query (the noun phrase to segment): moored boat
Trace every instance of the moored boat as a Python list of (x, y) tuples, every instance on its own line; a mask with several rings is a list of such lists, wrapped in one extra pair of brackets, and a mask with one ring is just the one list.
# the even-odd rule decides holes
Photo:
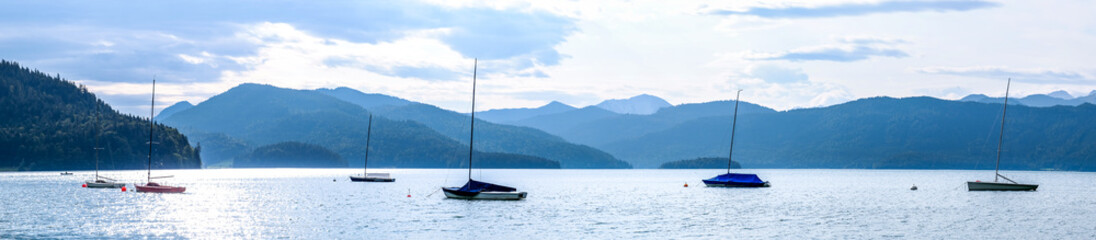
[(365, 176), (359, 175), (350, 176), (350, 179), (355, 182), (393, 182), (396, 180), (393, 178), (391, 178), (389, 173), (367, 173)]
[(152, 101), (149, 120), (150, 126), (150, 131), (149, 142), (147, 179), (145, 184), (133, 184), (137, 192), (162, 193), (181, 193), (185, 191), (185, 187), (163, 185), (150, 181), (153, 179), (169, 178), (174, 176), (169, 176), (151, 177), (151, 161), (154, 141), (153, 140), (154, 121), (155, 91), (155, 79), (153, 79)]
[(157, 183), (153, 182), (149, 182), (143, 185), (135, 184), (135, 188), (137, 192), (162, 193), (181, 193), (185, 192), (186, 188), (184, 187), (169, 186), (161, 185)]
[[(1020, 184), (1000, 174), (999, 170), (1004, 133), (1005, 119), (1007, 112), (1009, 90), (1011, 83), (1011, 79), (1009, 79), (1006, 88), (1006, 92), (1002, 115), (1001, 127), (998, 144), (995, 171), (995, 177), (994, 182), (967, 181), (968, 191), (1034, 191), (1038, 188), (1038, 184)], [(999, 178), (1007, 181), (1009, 182), (999, 182)]]
[(734, 116), (732, 122), (732, 129), (730, 147), (728, 157), (727, 172), (723, 174), (707, 179), (702, 180), (705, 185), (709, 187), (770, 187), (769, 182), (761, 180), (756, 174), (738, 173), (730, 173), (733, 156), (733, 151), (735, 132), (737, 121), (737, 114), (740, 94), (742, 90), (739, 90), (735, 99), (735, 103)]
[(365, 154), (365, 158), (363, 162), (363, 174), (350, 176), (350, 180), (354, 182), (393, 182), (396, 180), (391, 177), (389, 173), (368, 173), (367, 166), (368, 166), (369, 150), (371, 137), (371, 133), (372, 113), (369, 116), (369, 121), (367, 127), (367, 140)]
[(515, 188), (483, 182), (473, 180), (469, 180), (463, 187), (446, 187), (442, 189), (445, 195), (449, 198), (475, 200), (520, 200), (526, 197), (527, 193), (525, 192), (518, 192)]
[(475, 111), (475, 98), (476, 68), (478, 65), (478, 59), (474, 65), (473, 80), (472, 105), (470, 130), (468, 167), (468, 181), (463, 187), (444, 187), (442, 188), (447, 198), (473, 200), (522, 200), (527, 196), (527, 192), (518, 192), (516, 188), (473, 180), (471, 176), (472, 172), (472, 167), (474, 135)]
[(702, 180), (706, 186), (711, 187), (770, 187), (769, 182), (763, 181), (755, 174), (726, 173), (709, 179)]

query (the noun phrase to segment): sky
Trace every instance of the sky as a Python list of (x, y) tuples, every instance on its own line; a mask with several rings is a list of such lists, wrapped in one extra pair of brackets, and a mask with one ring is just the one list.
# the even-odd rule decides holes
[(736, 89), (742, 89), (742, 100), (782, 110), (826, 106), (866, 97), (929, 96), (954, 100), (970, 94), (1004, 95), (1005, 79), (1013, 78), (1012, 95), (1021, 96), (1063, 90), (1074, 96), (1085, 96), (1096, 88), (1096, 0), (1005, 1), (973, 0), (911, 1), (832, 0), (816, 1), (466, 1), (462, 0), (378, 1), (0, 1), (0, 57), (83, 85), (123, 113), (147, 115), (153, 77), (157, 80), (157, 111), (180, 100), (197, 104), (242, 83), (259, 83), (294, 89), (348, 87), (369, 93), (386, 94), (468, 113), (474, 60), (478, 59), (477, 111), (502, 108), (535, 107), (556, 101), (579, 107), (648, 93), (678, 104), (733, 99)]

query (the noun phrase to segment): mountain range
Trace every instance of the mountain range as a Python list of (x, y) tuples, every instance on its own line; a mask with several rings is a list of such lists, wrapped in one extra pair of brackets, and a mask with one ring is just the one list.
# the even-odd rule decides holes
[[(1077, 97), (1073, 97), (1065, 91), (1057, 91), (1047, 94), (1035, 94), (1020, 98), (1016, 98), (1010, 97), (1009, 102), (1011, 104), (1030, 106), (1034, 107), (1067, 106), (1077, 106), (1085, 103), (1096, 104), (1096, 89), (1085, 96)], [(1004, 103), (1004, 98), (989, 97), (982, 94), (971, 94), (958, 101), (989, 103)]]
[[(370, 166), (375, 167), (458, 167), (466, 163), (469, 118), (465, 115), (428, 105), (379, 94), (366, 94), (347, 88), (308, 90), (294, 90), (256, 84), (242, 84), (186, 110), (175, 113), (165, 119), (164, 123), (176, 127), (209, 149), (204, 156), (211, 165), (231, 160), (248, 153), (257, 146), (289, 141), (296, 141), (321, 146), (339, 154), (353, 167), (363, 162), (366, 120), (370, 114), (374, 114)], [(523, 168), (525, 163), (547, 166), (543, 161), (558, 161), (555, 165), (570, 168), (628, 168), (628, 164), (594, 148), (571, 144), (535, 129), (501, 125), (481, 121), (477, 123), (476, 155), (493, 156), (482, 160), (496, 162), (474, 163), (480, 166)], [(498, 163), (516, 164), (507, 167)]]

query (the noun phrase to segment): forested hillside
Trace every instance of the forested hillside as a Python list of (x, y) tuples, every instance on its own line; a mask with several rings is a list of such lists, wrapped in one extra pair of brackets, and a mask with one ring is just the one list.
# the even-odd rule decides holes
[[(59, 75), (51, 76), (41, 72), (22, 67), (17, 63), (4, 60), (0, 64), (0, 135), (0, 169), (24, 171), (45, 170), (84, 170), (95, 169), (94, 157), (97, 135), (99, 135), (101, 169), (147, 169), (149, 123), (147, 118), (120, 114), (85, 88), (63, 79)], [(190, 146), (186, 137), (173, 128), (156, 123), (153, 150), (153, 168), (200, 168), (199, 150)]]

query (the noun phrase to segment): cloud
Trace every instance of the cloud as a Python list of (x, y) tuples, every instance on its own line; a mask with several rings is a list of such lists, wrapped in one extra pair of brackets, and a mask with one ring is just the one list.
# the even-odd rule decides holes
[(730, 73), (729, 81), (723, 86), (724, 92), (731, 92), (737, 89), (742, 89), (745, 101), (757, 103), (764, 103), (769, 107), (780, 110), (811, 107), (820, 107), (843, 103), (855, 98), (847, 88), (838, 84), (823, 82), (810, 81), (808, 74), (801, 69), (783, 67), (775, 65), (758, 65), (748, 67), (736, 73)]
[[(5, 58), (15, 60), (27, 65), (64, 73), (74, 78), (107, 81), (142, 81), (156, 75), (166, 82), (216, 81), (223, 71), (237, 71), (249, 67), (234, 60), (254, 56), (264, 42), (282, 42), (275, 38), (257, 39), (239, 38), (240, 34), (261, 23), (285, 23), (308, 35), (357, 43), (379, 44), (413, 37), (430, 38), (465, 56), (491, 61), (528, 62), (523, 64), (503, 64), (514, 68), (497, 70), (501, 73), (515, 73), (539, 66), (557, 65), (564, 56), (553, 49), (569, 35), (577, 31), (574, 20), (542, 11), (477, 7), (447, 7), (412, 1), (343, 1), (305, 2), (279, 1), (262, 3), (199, 0), (190, 2), (97, 2), (75, 1), (43, 2), (13, 2), (0, 9), (0, 50), (4, 50)], [(385, 73), (404, 77), (453, 79), (453, 75), (420, 66), (401, 66), (386, 69)]]
[(915, 70), (921, 73), (948, 75), (979, 78), (996, 79), (1005, 79), (1010, 78), (1017, 81), (1021, 81), (1039, 83), (1086, 83), (1090, 84), (1096, 81), (1095, 79), (1077, 72), (1045, 69), (1015, 69), (1006, 67), (992, 66), (975, 66), (971, 67), (926, 67)]
[(743, 11), (727, 10), (711, 10), (708, 14), (730, 16), (741, 15), (775, 19), (818, 18), (867, 15), (872, 14), (906, 12), (919, 12), (930, 11), (934, 12), (967, 11), (1000, 6), (1000, 4), (992, 2), (975, 0), (954, 0), (950, 1), (889, 1), (869, 3), (847, 3), (831, 5), (811, 6), (765, 7), (757, 7), (749, 8)]
[(904, 40), (896, 39), (854, 37), (838, 40), (843, 44), (801, 48), (779, 53), (747, 53), (745, 58), (756, 60), (783, 60), (796, 62), (801, 61), (824, 61), (851, 62), (865, 60), (872, 57), (883, 57), (902, 58), (910, 56), (905, 52), (894, 47), (898, 44), (907, 43)]
[(770, 83), (787, 83), (804, 82), (808, 80), (808, 75), (801, 69), (795, 69), (785, 68), (773, 65), (761, 65), (759, 66), (755, 66), (747, 70), (748, 71), (745, 77), (758, 78)]

